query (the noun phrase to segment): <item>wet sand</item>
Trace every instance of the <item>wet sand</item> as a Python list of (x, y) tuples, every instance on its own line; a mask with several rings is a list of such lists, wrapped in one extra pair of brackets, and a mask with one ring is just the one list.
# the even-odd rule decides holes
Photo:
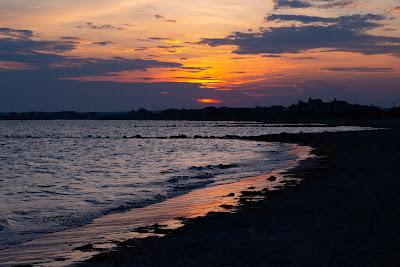
[(286, 142), (312, 146), (319, 157), (306, 160), (298, 167), (291, 170), (286, 176), (305, 179), (300, 185), (272, 194), (265, 200), (245, 207), (235, 214), (222, 213), (191, 220), (183, 227), (161, 238), (155, 237), (140, 240), (134, 239), (123, 243), (115, 250), (101, 254), (80, 265), (83, 266), (219, 266), (223, 265), (244, 266), (400, 266), (400, 131), (396, 124), (390, 130), (338, 133), (279, 135), (258, 137), (257, 140)]

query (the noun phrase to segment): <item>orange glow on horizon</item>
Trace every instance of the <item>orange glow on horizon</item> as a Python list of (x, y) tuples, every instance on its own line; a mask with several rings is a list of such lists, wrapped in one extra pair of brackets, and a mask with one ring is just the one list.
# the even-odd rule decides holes
[(217, 104), (222, 103), (222, 101), (217, 99), (208, 98), (206, 99), (197, 99), (198, 104), (199, 103), (208, 104)]

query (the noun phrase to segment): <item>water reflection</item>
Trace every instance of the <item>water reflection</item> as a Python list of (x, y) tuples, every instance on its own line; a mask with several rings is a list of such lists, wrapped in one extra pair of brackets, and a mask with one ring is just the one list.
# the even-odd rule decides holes
[[(187, 194), (139, 209), (134, 209), (127, 212), (105, 216), (97, 219), (88, 225), (71, 230), (47, 235), (39, 239), (22, 244), (0, 252), (0, 262), (12, 264), (39, 262), (53, 265), (64, 265), (90, 257), (99, 252), (73, 250), (77, 248), (90, 244), (95, 248), (110, 248), (117, 241), (122, 241), (132, 238), (148, 237), (149, 233), (138, 233), (137, 228), (155, 224), (166, 225), (168, 229), (182, 226), (180, 218), (192, 218), (203, 216), (212, 211), (226, 211), (222, 206), (233, 206), (238, 204), (238, 198), (243, 190), (255, 191), (264, 189), (277, 190), (285, 179), (281, 173), (293, 166), (300, 160), (307, 158), (310, 154), (310, 148), (293, 145), (290, 153), (297, 159), (289, 161), (286, 168), (273, 171), (268, 174), (242, 179), (236, 182), (208, 187), (193, 191)], [(275, 176), (276, 180), (270, 182), (267, 178)]]

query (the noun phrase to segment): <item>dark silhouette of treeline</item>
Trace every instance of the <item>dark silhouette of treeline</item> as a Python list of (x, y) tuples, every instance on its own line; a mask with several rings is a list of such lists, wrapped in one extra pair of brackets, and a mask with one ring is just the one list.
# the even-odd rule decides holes
[(400, 117), (400, 107), (389, 109), (384, 109), (374, 106), (358, 105), (336, 100), (329, 102), (325, 102), (318, 99), (309, 99), (308, 103), (301, 101), (288, 107), (279, 106), (248, 108), (236, 108), (220, 107), (222, 108), (209, 107), (201, 109), (170, 109), (162, 111), (149, 111), (145, 109), (134, 110), (124, 113), (98, 113), (94, 112), (82, 113), (72, 111), (56, 112), (40, 112), (6, 113), (0, 114), (0, 120), (197, 120), (220, 121), (274, 121), (278, 122), (287, 121), (305, 121), (309, 120), (340, 119), (370, 119)]

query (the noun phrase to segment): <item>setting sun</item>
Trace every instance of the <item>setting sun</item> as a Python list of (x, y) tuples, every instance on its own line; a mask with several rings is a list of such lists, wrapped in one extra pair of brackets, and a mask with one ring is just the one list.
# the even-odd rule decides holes
[(215, 104), (222, 103), (222, 101), (221, 100), (213, 99), (209, 98), (211, 99), (206, 98), (208, 99), (197, 99), (198, 104), (199, 103), (208, 104)]

